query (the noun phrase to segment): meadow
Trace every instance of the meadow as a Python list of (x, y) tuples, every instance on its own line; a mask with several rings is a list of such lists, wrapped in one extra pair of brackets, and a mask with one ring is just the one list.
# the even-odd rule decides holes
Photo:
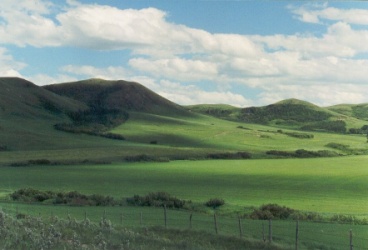
[[(163, 208), (136, 207), (127, 205), (110, 207), (83, 207), (55, 206), (50, 203), (40, 204), (32, 204), (12, 202), (8, 195), (19, 188), (30, 187), (41, 190), (64, 191), (76, 190), (85, 194), (93, 194), (110, 195), (119, 200), (123, 200), (136, 194), (141, 195), (157, 191), (165, 191), (181, 199), (191, 200), (195, 210), (193, 218), (193, 230), (197, 230), (215, 233), (213, 223), (213, 210), (202, 205), (210, 198), (216, 197), (225, 199), (225, 204), (215, 212), (219, 214), (218, 221), (220, 235), (238, 236), (239, 232), (237, 221), (237, 215), (250, 212), (253, 208), (266, 203), (275, 203), (303, 211), (318, 212), (324, 216), (343, 215), (352, 215), (360, 219), (367, 218), (368, 202), (366, 198), (368, 194), (368, 170), (365, 165), (368, 156), (351, 156), (347, 157), (308, 159), (278, 159), (236, 160), (176, 161), (161, 163), (154, 162), (138, 163), (120, 163), (105, 165), (85, 165), (6, 167), (0, 167), (0, 207), (11, 214), (26, 214), (48, 218), (53, 215), (66, 219), (70, 216), (81, 221), (86, 217), (97, 224), (105, 216), (115, 225), (131, 228), (141, 227), (164, 226)], [(344, 249), (348, 244), (348, 231), (353, 228), (356, 246), (364, 246), (368, 234), (367, 225), (338, 224), (307, 222), (301, 222), (300, 227), (301, 232), (300, 241), (304, 248), (324, 249), (327, 245), (332, 249)], [(292, 245), (295, 235), (295, 221), (273, 221), (274, 241), (285, 246)], [(168, 228), (184, 230), (188, 228), (190, 210), (168, 210)], [(244, 237), (258, 240), (262, 240), (263, 229), (268, 222), (248, 220), (242, 220)]]
[(71, 191), (76, 190), (82, 193), (109, 195), (121, 199), (135, 195), (144, 195), (150, 192), (165, 191), (181, 199), (191, 200), (202, 204), (209, 199), (216, 197), (224, 199), (227, 205), (220, 209), (229, 211), (270, 203), (275, 203), (300, 210), (331, 214), (348, 214), (360, 216), (367, 216), (368, 202), (366, 198), (368, 194), (368, 170), (366, 166), (367, 156), (351, 156), (349, 157), (309, 159), (286, 159), (270, 160), (266, 159), (248, 160), (175, 161), (163, 163), (152, 162), (146, 163), (120, 163), (109, 165), (78, 165), (54, 166), (0, 167), (0, 193), (3, 198), (8, 194), (20, 188), (31, 187), (42, 190), (63, 191)]

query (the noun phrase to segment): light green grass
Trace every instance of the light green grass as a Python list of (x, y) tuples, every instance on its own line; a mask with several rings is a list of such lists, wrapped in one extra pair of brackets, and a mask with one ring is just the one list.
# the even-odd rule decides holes
[[(169, 118), (155, 115), (151, 115), (139, 113), (132, 113), (129, 120), (124, 124), (111, 131), (124, 135), (128, 140), (143, 143), (149, 143), (152, 141), (156, 141), (160, 144), (176, 147), (187, 147), (228, 150), (242, 150), (251, 152), (258, 155), (264, 153), (269, 150), (286, 150), (293, 151), (299, 149), (314, 150), (314, 151), (328, 149), (325, 145), (332, 142), (346, 144), (353, 148), (368, 150), (368, 146), (365, 136), (361, 135), (347, 135), (327, 133), (309, 132), (304, 133), (315, 135), (313, 139), (300, 139), (291, 137), (281, 133), (277, 133), (278, 128), (253, 124), (247, 124), (227, 121), (205, 116), (200, 116), (191, 119)], [(245, 127), (247, 129), (240, 129), (239, 126)]]
[(260, 160), (177, 161), (166, 163), (146, 163), (82, 166), (41, 166), (10, 168), (6, 167), (0, 168), (0, 193), (9, 193), (19, 188), (30, 187), (46, 190), (77, 190), (82, 193), (111, 195), (118, 198), (131, 196), (135, 194), (144, 195), (150, 192), (165, 191), (180, 198), (200, 202), (204, 202), (210, 198), (217, 197), (225, 199), (227, 205), (222, 209), (231, 210), (251, 206), (257, 206), (267, 203), (276, 203), (300, 210), (336, 214), (340, 213), (361, 216), (368, 216), (368, 169), (366, 168), (367, 156), (351, 157), (314, 159)]

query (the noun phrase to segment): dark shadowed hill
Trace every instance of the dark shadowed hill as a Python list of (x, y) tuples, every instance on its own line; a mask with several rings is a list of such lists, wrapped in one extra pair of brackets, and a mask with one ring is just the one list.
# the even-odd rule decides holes
[(26, 80), (19, 78), (9, 78), (5, 77), (0, 79), (0, 114), (3, 116), (14, 116), (26, 118), (51, 118), (56, 116), (60, 117), (66, 113), (82, 110), (87, 108), (85, 104), (69, 98), (59, 96), (36, 85)]
[(145, 87), (135, 82), (129, 82), (121, 80), (117, 81), (110, 81), (99, 79), (90, 79), (88, 80), (44, 86), (44, 88), (57, 94), (62, 96), (66, 96), (83, 102), (92, 108), (115, 109), (129, 111), (143, 112), (164, 115), (170, 115), (175, 116), (190, 115), (190, 113), (180, 106), (164, 98)]

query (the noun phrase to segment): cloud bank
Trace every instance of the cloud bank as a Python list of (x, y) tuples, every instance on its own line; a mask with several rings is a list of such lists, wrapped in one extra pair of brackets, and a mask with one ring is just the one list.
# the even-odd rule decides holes
[[(15, 60), (4, 47), (10, 45), (22, 47), (72, 47), (100, 51), (113, 51), (126, 50), (130, 51), (130, 58), (121, 64), (104, 67), (71, 64), (60, 67), (58, 76), (36, 75), (28, 77), (39, 81), (43, 81), (77, 79), (85, 77), (98, 77), (112, 79), (140, 80), (144, 84), (166, 97), (181, 104), (208, 103), (230, 103), (238, 106), (261, 105), (292, 97), (308, 100), (321, 105), (328, 105), (343, 102), (367, 102), (368, 95), (362, 93), (362, 89), (368, 82), (366, 71), (368, 66), (368, 11), (361, 9), (341, 9), (330, 7), (326, 4), (293, 6), (287, 7), (291, 15), (301, 22), (325, 26), (325, 32), (321, 35), (315, 35), (311, 33), (256, 35), (225, 34), (213, 33), (168, 21), (168, 13), (156, 8), (124, 9), (98, 4), (83, 4), (76, 1), (68, 1), (62, 5), (41, 0), (27, 1), (19, 1), (5, 0), (0, 3), (0, 47), (0, 75), (18, 75), (26, 65)], [(237, 92), (238, 85), (258, 92), (256, 97), (245, 97)], [(198, 86), (203, 82), (212, 84), (212, 90), (203, 90)]]

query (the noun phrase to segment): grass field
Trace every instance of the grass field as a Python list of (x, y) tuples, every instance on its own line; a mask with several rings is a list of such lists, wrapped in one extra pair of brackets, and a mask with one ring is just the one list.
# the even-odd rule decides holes
[(165, 191), (180, 198), (202, 203), (211, 198), (216, 197), (225, 199), (227, 205), (221, 208), (229, 211), (251, 206), (257, 206), (267, 203), (276, 203), (300, 210), (339, 214), (339, 213), (363, 216), (368, 216), (368, 169), (366, 168), (367, 156), (312, 159), (249, 160), (184, 161), (177, 161), (165, 163), (127, 163), (108, 165), (41, 166), (23, 167), (0, 167), (0, 192), (3, 196), (19, 188), (32, 187), (37, 189), (58, 191), (73, 190), (88, 194), (95, 194), (111, 195), (117, 198), (129, 197), (135, 194), (144, 195), (150, 192)]

